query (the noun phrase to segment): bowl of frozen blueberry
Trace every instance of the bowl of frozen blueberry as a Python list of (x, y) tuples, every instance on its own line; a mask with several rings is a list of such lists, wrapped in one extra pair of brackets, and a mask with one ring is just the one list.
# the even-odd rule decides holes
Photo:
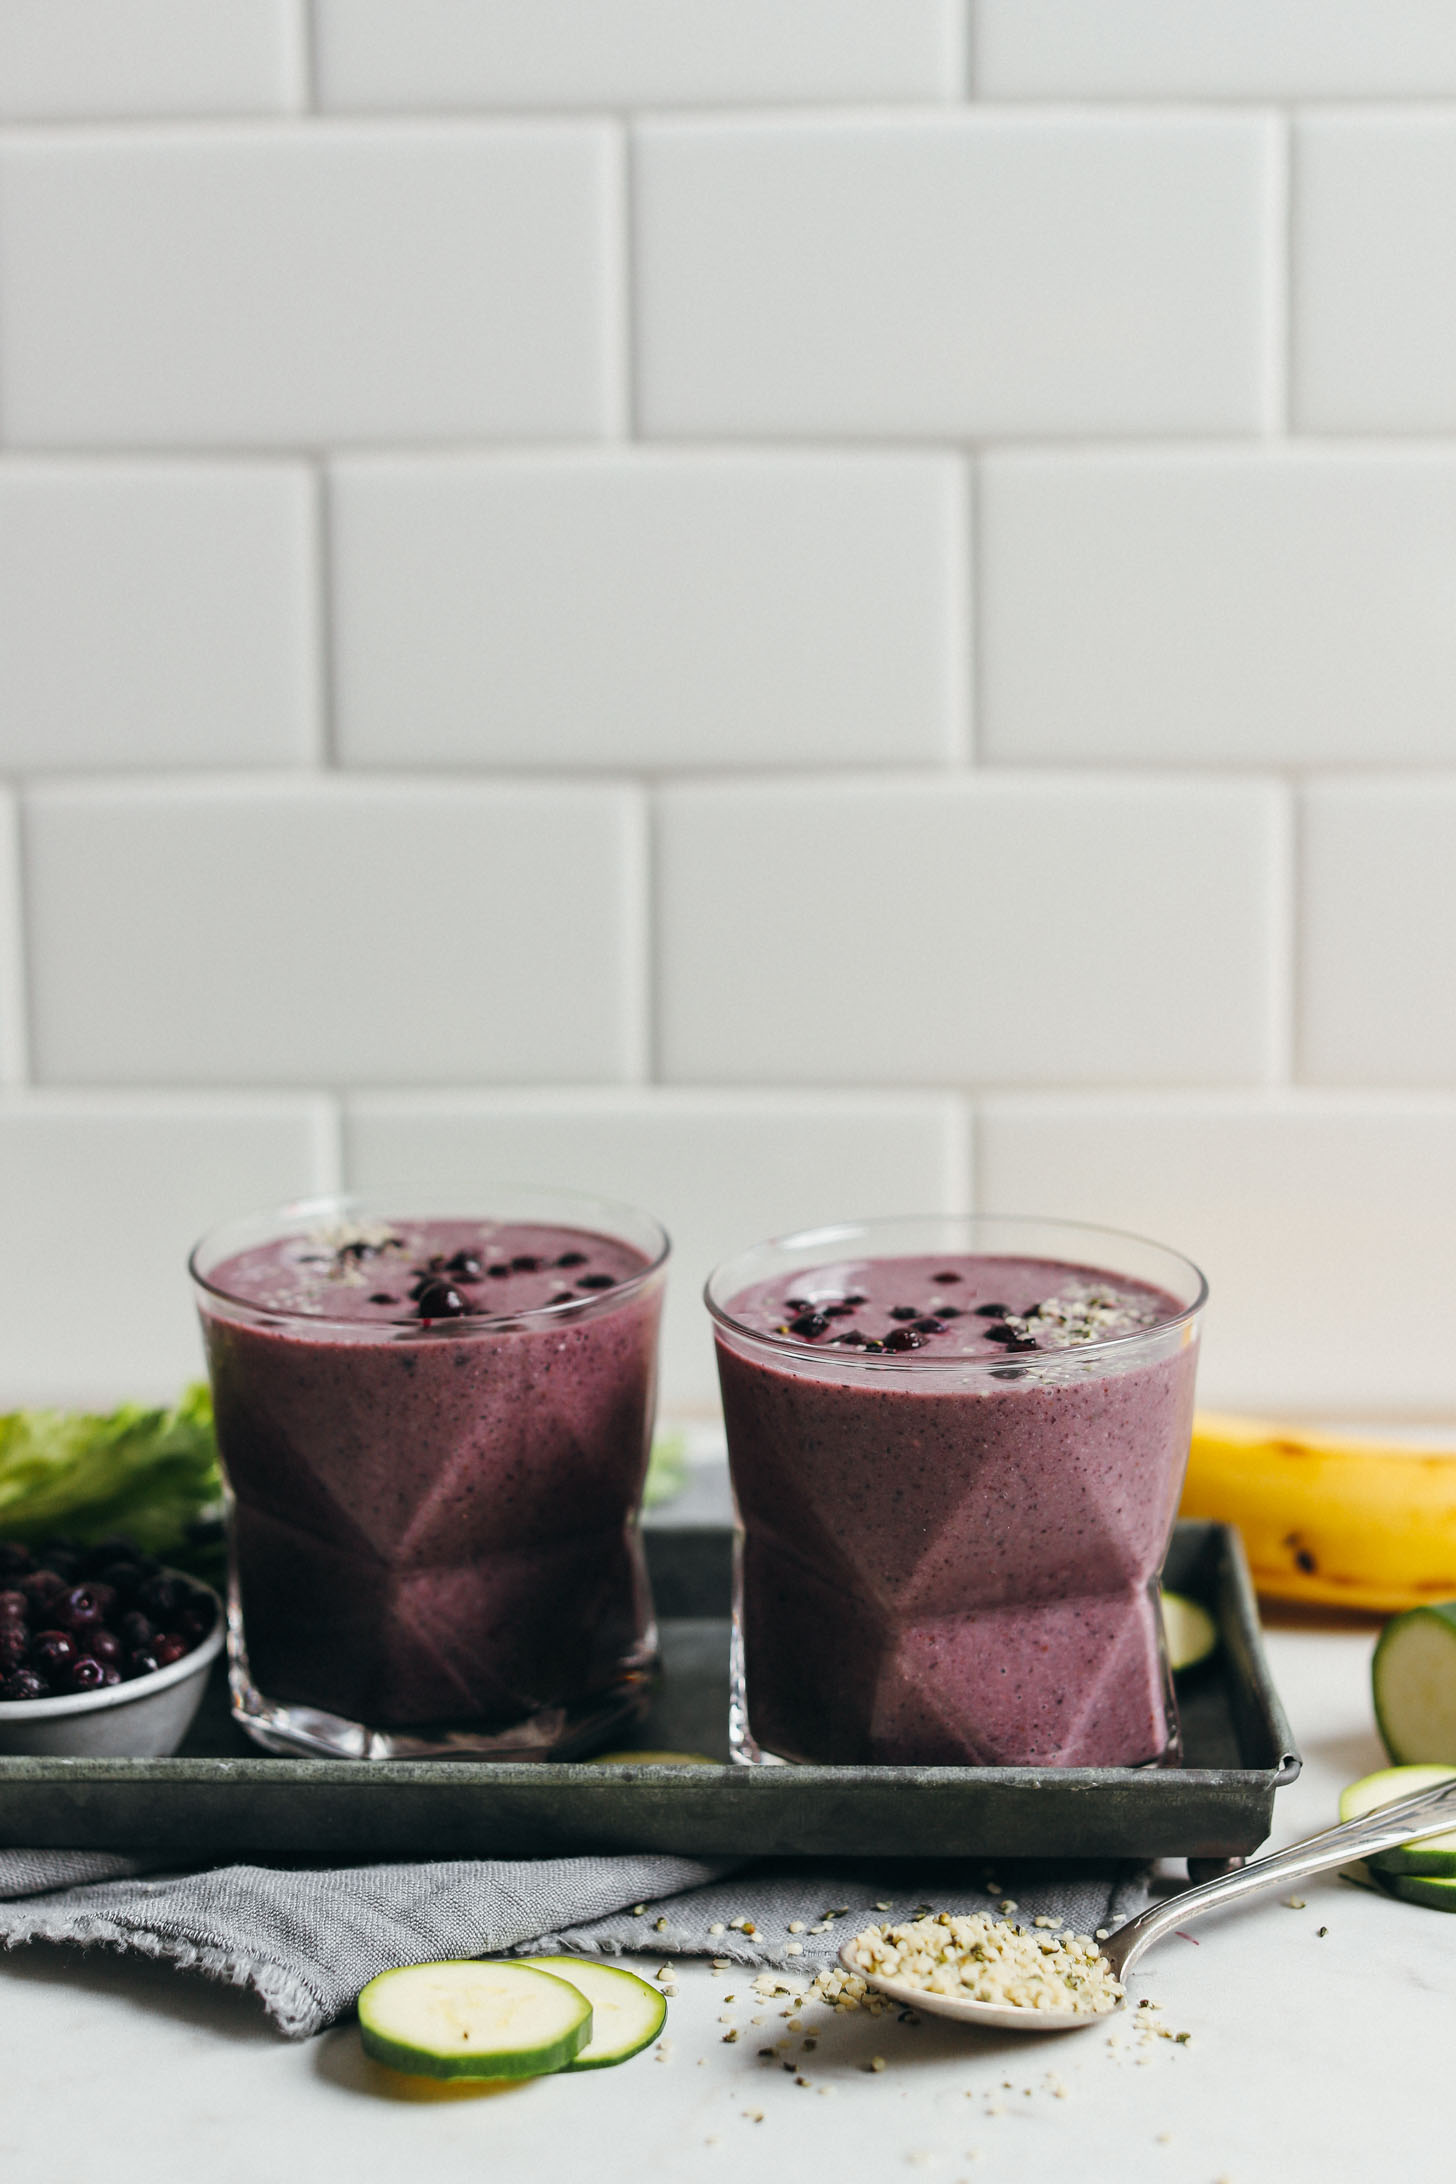
[(112, 1537), (86, 1548), (58, 1539), (33, 1548), (0, 1539), (0, 1754), (40, 1757), (162, 1756), (176, 1751), (198, 1710), (212, 1663), (224, 1642), (222, 1602), (210, 1588), (146, 1555), (126, 1538)]

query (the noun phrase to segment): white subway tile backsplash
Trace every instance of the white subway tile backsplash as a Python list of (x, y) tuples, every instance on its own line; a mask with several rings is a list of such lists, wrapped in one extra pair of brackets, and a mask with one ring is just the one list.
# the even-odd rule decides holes
[(298, 97), (297, 58), (301, 44), (300, 10), (302, 0), (143, 0), (0, 0), (0, 121), (115, 116), (263, 113), (292, 107)]
[(29, 446), (341, 443), (374, 439), (600, 434), (609, 415), (613, 366), (609, 357), (613, 138), (602, 125), (582, 124), (359, 124), (14, 137), (0, 155), (0, 418), (9, 441)]
[(591, 0), (443, 0), (316, 0), (320, 98), (328, 108), (566, 107), (955, 97), (964, 83), (963, 0), (796, 0), (789, 8), (774, 0)]
[(981, 477), (982, 753), (1006, 762), (1314, 764), (1456, 760), (1456, 458), (1449, 450), (1227, 449), (1004, 454), (987, 458)]
[(534, 1096), (364, 1095), (350, 1102), (345, 1116), (349, 1187), (388, 1196), (405, 1212), (411, 1192), (469, 1192), (483, 1178), (548, 1183), (643, 1205), (665, 1223), (673, 1242), (664, 1333), (662, 1401), (669, 1408), (705, 1408), (717, 1402), (712, 1344), (701, 1294), (705, 1278), (720, 1260), (772, 1234), (848, 1218), (955, 1209), (962, 1205), (962, 1115), (954, 1099), (923, 1094), (615, 1092), (565, 1091)]
[(1293, 400), (1300, 429), (1361, 432), (1445, 432), (1456, 428), (1456, 291), (1449, 274), (1456, 247), (1456, 115), (1394, 112), (1388, 114), (1308, 116), (1295, 127)]
[[(5, 1205), (6, 1250), (0, 1257), (0, 1316), (6, 1331), (0, 1405), (53, 1401), (111, 1408), (126, 1399), (168, 1400), (203, 1367), (186, 1269), (187, 1254), (202, 1232), (226, 1218), (318, 1189), (318, 1155), (328, 1122), (313, 1100), (12, 1094), (0, 1098), (0, 1198)], [(83, 1268), (89, 1270), (93, 1296), (83, 1322), (56, 1302)]]
[(980, 96), (1018, 98), (1431, 96), (1456, 91), (1456, 19), (1445, 0), (1232, 0), (1201, 0), (976, 0), (975, 77)]
[(1272, 1066), (1282, 806), (1276, 792), (1259, 785), (1019, 778), (672, 789), (661, 798), (658, 941), (664, 1074), (676, 1082), (956, 1083), (1226, 1083), (1261, 1079)]
[(641, 127), (636, 151), (641, 414), (648, 433), (953, 435), (1250, 430), (1261, 424), (1266, 333), (1263, 262), (1271, 137), (1257, 116), (1124, 117), (971, 113), (955, 116), (664, 122)]
[[(1456, 1412), (1456, 1350), (1422, 1331), (1445, 1328), (1456, 1315), (1456, 1262), (1449, 1209), (1456, 1195), (1456, 1101), (1432, 1098), (1299, 1093), (1268, 1097), (997, 1098), (978, 1110), (980, 1195), (983, 1204), (1099, 1221), (1156, 1238), (1185, 1252), (1203, 1267), (1212, 1285), (1198, 1395), (1205, 1406), (1358, 1418)], [(1358, 1312), (1358, 1339), (1352, 1339), (1352, 1305)]]
[(1301, 917), (1301, 1062), (1303, 1074), (1318, 1082), (1349, 1085), (1456, 1085), (1456, 1012), (1450, 1001), (1456, 986), (1456, 775), (1370, 783), (1336, 781), (1310, 786), (1304, 797)]
[(352, 762), (672, 767), (871, 763), (947, 759), (961, 739), (968, 527), (959, 465), (951, 458), (813, 455), (703, 456), (644, 454), (582, 458), (362, 458), (338, 467), (332, 489), (334, 614), (340, 755)]
[(10, 460), (0, 463), (0, 768), (57, 771), (83, 767), (284, 764), (311, 759), (318, 747), (313, 481), (300, 467)]
[(81, 1084), (303, 1084), (619, 1080), (634, 1066), (638, 813), (632, 792), (614, 788), (317, 781), (310, 783), (122, 784), (40, 787), (27, 798), (26, 835), (35, 1071), (43, 1082)]

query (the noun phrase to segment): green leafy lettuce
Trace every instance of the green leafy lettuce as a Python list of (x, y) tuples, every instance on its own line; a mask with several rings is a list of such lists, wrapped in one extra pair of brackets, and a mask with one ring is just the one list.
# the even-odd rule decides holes
[(197, 1520), (220, 1502), (221, 1492), (209, 1389), (201, 1383), (189, 1387), (172, 1408), (148, 1408), (129, 1403), (106, 1415), (42, 1409), (0, 1414), (0, 1537), (34, 1543), (61, 1534), (87, 1545), (116, 1532), (131, 1536), (143, 1550), (171, 1562), (194, 1562), (199, 1530)]

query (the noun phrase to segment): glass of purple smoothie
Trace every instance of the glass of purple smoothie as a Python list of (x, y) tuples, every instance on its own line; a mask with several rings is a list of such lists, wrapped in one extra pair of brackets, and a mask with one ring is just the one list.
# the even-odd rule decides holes
[(768, 1242), (721, 1265), (708, 1281), (737, 1515), (730, 1743), (740, 1761), (1094, 1767), (1177, 1763), (1179, 1730), (1161, 1630), (1159, 1581), (1189, 1449), (1203, 1277), (1187, 1259), (1145, 1240), (1081, 1224), (1036, 1219), (928, 1217), (832, 1227)]
[(190, 1260), (209, 1364), (229, 1515), (231, 1691), (235, 1717), (267, 1749), (362, 1757), (547, 1758), (582, 1751), (644, 1710), (655, 1665), (656, 1638), (638, 1525), (655, 1405), (656, 1358), (668, 1239), (650, 1215), (563, 1191), (488, 1189), (470, 1195), (489, 1210), (474, 1216), (410, 1199), (402, 1210), (347, 1197), (313, 1200), (230, 1222), (203, 1239)]

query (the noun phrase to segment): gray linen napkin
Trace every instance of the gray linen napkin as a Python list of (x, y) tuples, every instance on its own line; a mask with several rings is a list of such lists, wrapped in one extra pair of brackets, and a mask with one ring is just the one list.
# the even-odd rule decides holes
[(7, 1947), (42, 1941), (142, 1953), (255, 1991), (282, 2033), (295, 2038), (315, 2033), (348, 2011), (367, 1980), (394, 1965), (546, 1947), (582, 1952), (718, 1955), (736, 1963), (811, 1971), (832, 1960), (841, 1942), (871, 1920), (906, 1916), (923, 1904), (954, 1911), (994, 1908), (988, 1881), (1010, 1892), (1020, 1918), (1052, 1914), (1083, 1933), (1120, 1922), (1146, 1893), (1142, 1868), (964, 1864), (904, 1869), (705, 1861), (654, 1854), (531, 1861), (461, 1861), (312, 1870), (242, 1865), (180, 1874), (134, 1858), (92, 1852), (0, 1851), (0, 1941)]

